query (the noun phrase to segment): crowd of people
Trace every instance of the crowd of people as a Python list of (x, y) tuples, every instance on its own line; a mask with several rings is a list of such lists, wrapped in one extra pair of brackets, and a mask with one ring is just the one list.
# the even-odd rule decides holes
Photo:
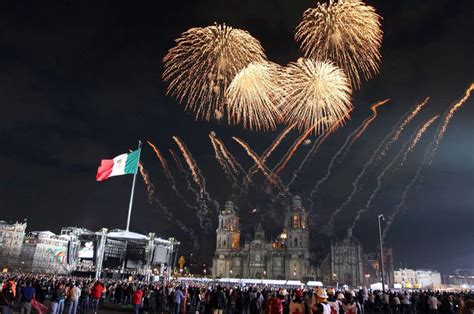
[(60, 314), (96, 313), (105, 308), (111, 311), (126, 311), (156, 313), (255, 314), (287, 314), (320, 313), (327, 314), (400, 313), (406, 314), (425, 313), (474, 313), (474, 293), (468, 292), (414, 291), (389, 291), (385, 293), (365, 289), (355, 290), (337, 290), (333, 288), (294, 288), (284, 287), (219, 285), (215, 283), (190, 283), (184, 284), (178, 281), (172, 281), (165, 285), (161, 282), (149, 283), (137, 281), (104, 279), (98, 280), (68, 276), (55, 276), (24, 274), (4, 274), (0, 275), (0, 304), (3, 314), (9, 314), (14, 310), (24, 314), (33, 312)]

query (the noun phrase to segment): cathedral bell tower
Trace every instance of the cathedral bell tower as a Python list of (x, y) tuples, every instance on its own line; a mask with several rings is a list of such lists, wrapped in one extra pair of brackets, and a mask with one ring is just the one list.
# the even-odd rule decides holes
[(220, 213), (218, 219), (218, 228), (216, 231), (216, 247), (215, 256), (213, 260), (213, 277), (236, 277), (241, 271), (241, 264), (239, 252), (240, 252), (240, 225), (239, 218), (237, 215), (232, 201), (227, 201), (223, 209)]
[(217, 251), (238, 250), (240, 249), (240, 230), (239, 219), (236, 214), (234, 207), (233, 201), (227, 201), (224, 208), (219, 215), (219, 222), (217, 232), (217, 241), (216, 245)]
[(293, 196), (292, 203), (286, 214), (285, 221), (285, 227), (287, 236), (286, 241), (287, 255), (285, 271), (285, 277), (288, 279), (302, 279), (309, 276), (310, 270), (309, 259), (310, 261), (309, 243), (309, 239), (308, 216), (302, 204), (302, 200), (300, 196)]

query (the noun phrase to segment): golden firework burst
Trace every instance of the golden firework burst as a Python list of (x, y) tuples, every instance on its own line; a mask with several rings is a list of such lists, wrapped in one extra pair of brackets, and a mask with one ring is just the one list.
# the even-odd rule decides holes
[(253, 37), (246, 31), (229, 27), (224, 24), (199, 28), (192, 28), (185, 32), (176, 41), (176, 46), (170, 49), (168, 53), (163, 59), (164, 65), (163, 79), (168, 83), (167, 93), (177, 98), (178, 102), (186, 104), (186, 109), (194, 113), (197, 119), (209, 120), (221, 117), (226, 112), (225, 103), (225, 91), (232, 80), (238, 72), (252, 62), (260, 62), (266, 60), (263, 49), (258, 40)]
[(383, 34), (380, 21), (381, 17), (376, 13), (374, 8), (358, 0), (330, 0), (330, 3), (318, 3), (316, 7), (304, 11), (303, 19), (296, 28), (295, 39), (300, 43), (300, 47), (306, 57), (321, 60), (332, 60), (335, 64), (343, 69), (350, 79), (352, 87), (356, 89), (360, 87), (362, 75), (367, 81), (378, 73), (381, 60), (380, 50)]
[(334, 124), (342, 125), (349, 116), (350, 111), (352, 110), (351, 97), (351, 89), (349, 81), (347, 77), (341, 69), (335, 66), (330, 62), (323, 62), (310, 59), (301, 58), (296, 62), (291, 63), (285, 68), (284, 75), (284, 88), (285, 92), (281, 104), (284, 118), (288, 124), (296, 123), (297, 127), (300, 131), (314, 128), (315, 132), (319, 134), (334, 126)]
[(253, 62), (239, 72), (232, 81), (227, 90), (226, 96), (228, 109), (229, 113), (228, 118), (229, 124), (240, 124), (245, 128), (258, 131), (275, 130), (277, 123), (281, 121), (281, 114), (278, 108), (278, 99), (282, 96), (280, 81), (281, 67), (273, 63), (267, 62)]

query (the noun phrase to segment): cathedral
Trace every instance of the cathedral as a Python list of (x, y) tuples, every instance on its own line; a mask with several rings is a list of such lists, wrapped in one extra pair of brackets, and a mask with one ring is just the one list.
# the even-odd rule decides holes
[(213, 259), (213, 266), (212, 273), (215, 278), (250, 278), (300, 280), (314, 278), (316, 272), (310, 265), (309, 234), (307, 213), (302, 205), (302, 201), (299, 196), (295, 196), (285, 215), (283, 230), (275, 241), (267, 241), (261, 223), (256, 226), (253, 240), (241, 246), (239, 218), (231, 201), (226, 202), (224, 209), (220, 212), (218, 224), (215, 255)]

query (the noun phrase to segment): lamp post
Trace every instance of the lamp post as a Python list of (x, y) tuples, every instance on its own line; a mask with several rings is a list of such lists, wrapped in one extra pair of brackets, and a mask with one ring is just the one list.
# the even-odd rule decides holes
[(383, 251), (383, 245), (381, 227), (381, 220), (385, 221), (383, 214), (379, 214), (378, 217), (378, 223), (379, 235), (380, 255), (380, 263), (381, 269), (380, 267), (381, 273), (382, 287), (382, 291), (385, 295), (385, 289), (384, 270)]

